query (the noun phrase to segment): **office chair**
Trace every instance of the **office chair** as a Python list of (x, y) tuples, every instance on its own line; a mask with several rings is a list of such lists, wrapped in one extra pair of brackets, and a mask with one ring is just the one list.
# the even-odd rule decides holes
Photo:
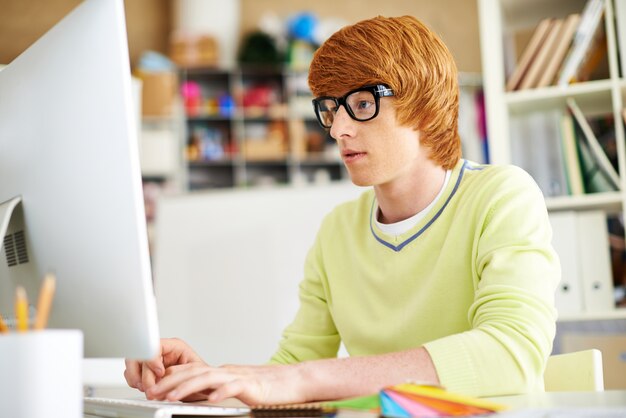
[(547, 362), (544, 374), (544, 383), (546, 391), (603, 391), (604, 387), (602, 358), (602, 354), (600, 350), (596, 349), (587, 350), (550, 356)]

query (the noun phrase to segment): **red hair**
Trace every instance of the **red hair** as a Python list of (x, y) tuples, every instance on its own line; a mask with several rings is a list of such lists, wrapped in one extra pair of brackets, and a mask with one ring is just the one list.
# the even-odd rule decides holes
[(461, 156), (461, 145), (458, 133), (458, 117), (459, 95), (457, 68), (453, 58), (446, 46), (436, 34), (414, 17), (408, 16), (389, 18), (379, 16), (343, 28), (332, 35), (316, 52), (311, 63), (308, 80), (310, 88), (315, 96), (329, 95), (340, 96), (350, 90), (369, 84), (384, 84), (393, 89), (398, 122), (403, 125), (413, 127), (421, 132), (420, 141), (430, 149), (430, 159), (446, 169), (453, 168)]

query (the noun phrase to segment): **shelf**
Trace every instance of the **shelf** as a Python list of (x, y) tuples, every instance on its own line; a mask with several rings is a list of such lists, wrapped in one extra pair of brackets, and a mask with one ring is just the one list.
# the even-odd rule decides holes
[(612, 80), (597, 80), (581, 83), (573, 84), (567, 87), (555, 86), (511, 92), (505, 94), (505, 102), (512, 113), (521, 113), (558, 107), (565, 107), (565, 100), (569, 97), (574, 97), (578, 99), (582, 99), (586, 102), (594, 102), (601, 103), (606, 101), (607, 97), (610, 98), (611, 90), (614, 84)]
[(610, 212), (622, 211), (622, 194), (619, 192), (611, 192), (609, 193), (601, 193), (587, 194), (576, 196), (565, 196), (546, 198), (546, 204), (549, 211), (583, 210), (601, 209)]
[[(626, 51), (617, 33), (626, 26), (626, 11), (623, 0), (602, 0), (604, 16), (600, 23), (604, 29), (606, 50), (595, 72), (591, 74), (592, 80), (568, 85), (526, 89), (519, 91), (506, 91), (507, 77), (536, 72), (514, 70), (526, 47), (523, 43), (535, 34), (540, 23), (550, 18), (565, 20), (571, 13), (583, 13), (589, 0), (479, 0), (482, 64), (491, 162), (495, 164), (518, 164), (533, 177), (546, 196), (561, 193), (572, 185), (579, 185), (581, 176), (575, 166), (580, 165), (584, 187), (590, 190), (610, 190), (614, 187), (602, 185), (594, 175), (598, 158), (589, 152), (590, 135), (585, 135), (580, 126), (590, 126), (611, 163), (617, 163), (622, 191), (551, 197), (545, 199), (554, 233), (552, 243), (561, 260), (563, 282), (590, 284), (600, 280), (605, 283), (619, 282), (613, 276), (606, 215), (624, 214), (626, 175), (626, 137), (621, 113), (626, 99), (626, 80), (623, 74), (626, 66), (619, 56), (620, 49)], [(584, 312), (559, 318), (559, 322), (613, 319), (626, 319), (626, 308), (604, 312)], [(568, 307), (577, 298), (567, 298), (564, 289), (556, 294), (557, 306)], [(568, 98), (573, 98), (584, 115), (576, 119), (566, 102)], [(623, 239), (623, 231), (612, 223), (610, 232)], [(582, 306), (593, 306), (584, 303), (590, 290), (584, 287), (581, 291)], [(554, 55), (555, 49), (547, 51), (548, 57), (566, 57), (567, 53)], [(602, 298), (608, 298), (608, 286), (601, 286)], [(544, 49), (550, 42), (539, 42)], [(599, 306), (611, 306), (608, 302)]]
[(326, 157), (306, 157), (306, 158), (299, 161), (299, 164), (304, 165), (343, 165), (343, 162), (339, 159), (334, 159)]
[(233, 116), (221, 115), (207, 115), (202, 114), (198, 115), (186, 115), (188, 122), (229, 122), (237, 116), (231, 115)]
[(531, 27), (537, 24), (539, 20), (547, 16), (563, 17), (571, 13), (581, 12), (586, 0), (553, 0), (549, 1), (543, 0), (501, 0), (502, 14), (502, 19), (506, 22), (508, 30), (514, 30)]
[(232, 98), (231, 114), (219, 114), (217, 107), (198, 107), (198, 111), (209, 110), (202, 113), (186, 115), (185, 145), (197, 147), (199, 155), (207, 155), (202, 150), (222, 146), (228, 158), (216, 160), (186, 162), (188, 185), (190, 189), (227, 185), (239, 187), (266, 181), (270, 176), (276, 183), (287, 183), (299, 180), (303, 175), (307, 175), (314, 169), (326, 171), (335, 179), (344, 177), (344, 172), (337, 169), (341, 164), (341, 160), (312, 159), (298, 151), (323, 147), (328, 151), (325, 130), (318, 126), (311, 104), (311, 96), (306, 83), (306, 71), (299, 71), (273, 66), (246, 66), (237, 69), (225, 70), (201, 68), (183, 70), (181, 80), (196, 83), (199, 88), (199, 103), (205, 103), (221, 94), (226, 94)]
[(609, 320), (613, 320), (626, 319), (626, 308), (618, 308), (609, 311), (591, 312), (582, 312), (578, 314), (572, 314), (564, 315), (558, 318), (557, 322), (573, 322), (588, 321)]
[(200, 160), (188, 161), (189, 167), (218, 167), (231, 166), (235, 164), (234, 160), (229, 158), (214, 160)]
[(249, 166), (285, 166), (289, 164), (288, 160), (284, 158), (268, 159), (244, 159), (245, 164)]

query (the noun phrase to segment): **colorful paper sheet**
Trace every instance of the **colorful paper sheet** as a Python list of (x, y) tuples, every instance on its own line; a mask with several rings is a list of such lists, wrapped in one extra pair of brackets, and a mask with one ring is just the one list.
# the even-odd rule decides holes
[(443, 388), (434, 386), (408, 383), (385, 388), (375, 395), (328, 403), (324, 405), (331, 407), (364, 410), (374, 412), (378, 412), (381, 416), (397, 418), (421, 418), (484, 415), (503, 410), (506, 406), (485, 400), (448, 392)]

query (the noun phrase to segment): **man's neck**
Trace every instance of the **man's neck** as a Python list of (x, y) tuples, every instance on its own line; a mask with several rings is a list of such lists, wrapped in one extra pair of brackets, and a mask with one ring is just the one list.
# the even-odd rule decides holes
[(395, 223), (409, 218), (418, 213), (425, 208), (434, 200), (441, 189), (445, 180), (446, 170), (439, 166), (432, 164), (424, 164), (418, 172), (411, 176), (406, 176), (401, 179), (396, 179), (391, 182), (374, 186), (375, 193), (379, 207), (379, 222), (387, 224)]

